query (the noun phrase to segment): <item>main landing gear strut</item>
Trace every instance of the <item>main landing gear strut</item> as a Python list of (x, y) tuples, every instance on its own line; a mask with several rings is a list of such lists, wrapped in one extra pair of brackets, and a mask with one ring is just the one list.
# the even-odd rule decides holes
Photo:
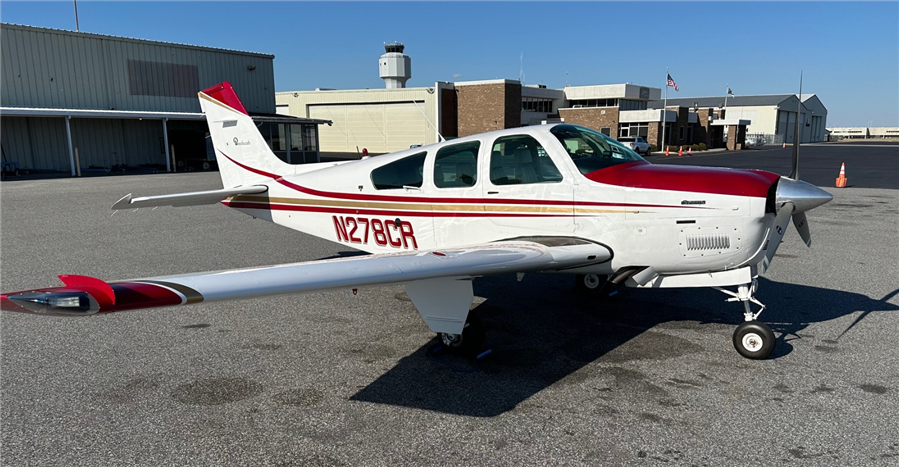
[[(736, 328), (733, 337), (733, 343), (738, 353), (747, 358), (754, 359), (764, 359), (768, 357), (775, 347), (776, 340), (772, 329), (767, 325), (756, 320), (766, 306), (753, 297), (757, 289), (757, 280), (753, 279), (752, 284), (743, 284), (738, 286), (737, 293), (718, 287), (713, 288), (732, 297), (726, 300), (732, 302), (739, 301), (743, 303), (745, 321)], [(751, 309), (751, 303), (757, 304), (761, 308), (754, 313)]]

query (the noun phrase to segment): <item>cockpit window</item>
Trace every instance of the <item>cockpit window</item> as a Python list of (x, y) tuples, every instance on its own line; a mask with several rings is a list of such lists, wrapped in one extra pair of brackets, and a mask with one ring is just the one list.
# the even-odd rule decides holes
[(421, 187), (424, 163), (427, 152), (422, 152), (387, 164), (371, 171), (371, 179), (374, 186), (377, 190), (392, 189), (401, 189), (404, 187)]
[(582, 174), (588, 173), (622, 163), (644, 160), (632, 150), (603, 134), (585, 127), (564, 124), (553, 127), (550, 131), (560, 142)]

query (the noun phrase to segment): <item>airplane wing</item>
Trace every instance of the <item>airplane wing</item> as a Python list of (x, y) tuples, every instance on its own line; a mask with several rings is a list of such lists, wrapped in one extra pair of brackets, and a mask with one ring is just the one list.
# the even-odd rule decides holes
[(210, 204), (214, 204), (235, 195), (242, 194), (256, 194), (265, 192), (268, 188), (263, 185), (253, 185), (250, 186), (204, 191), (132, 198), (130, 193), (118, 200), (112, 207), (113, 210), (132, 209), (144, 207), (167, 206), (188, 206)]
[(612, 258), (612, 252), (605, 246), (575, 238), (538, 239), (531, 241), (514, 240), (464, 247), (424, 251), (382, 254), (260, 267), (109, 282), (87, 276), (59, 275), (65, 286), (8, 293), (0, 295), (0, 306), (3, 310), (48, 315), (82, 316), (100, 313), (188, 304), (341, 288), (351, 288), (405, 282), (409, 295), (427, 323), (436, 332), (460, 333), (473, 297), (470, 278), (479, 276), (518, 272), (552, 271), (601, 263)]

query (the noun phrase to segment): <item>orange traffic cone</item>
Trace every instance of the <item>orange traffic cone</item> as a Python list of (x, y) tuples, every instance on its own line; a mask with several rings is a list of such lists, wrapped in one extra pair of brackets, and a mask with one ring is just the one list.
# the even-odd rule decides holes
[(786, 147), (786, 143), (784, 142), (782, 146), (782, 149), (785, 149)]
[(692, 146), (688, 148), (688, 156), (692, 156)]
[(680, 158), (683, 154), (682, 146), (679, 146), (678, 155)]
[(665, 154), (666, 157), (669, 156), (669, 149), (666, 145)]
[(847, 185), (848, 179), (845, 175), (845, 163), (843, 163), (842, 162), (840, 171), (839, 176), (836, 180), (836, 182), (835, 186), (838, 188), (843, 188)]

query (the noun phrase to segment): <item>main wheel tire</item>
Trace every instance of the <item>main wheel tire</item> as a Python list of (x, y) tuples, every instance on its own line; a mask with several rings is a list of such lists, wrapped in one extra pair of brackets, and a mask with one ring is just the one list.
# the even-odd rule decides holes
[(756, 321), (749, 321), (741, 324), (736, 328), (733, 337), (733, 343), (738, 353), (743, 356), (750, 359), (764, 359), (768, 357), (774, 349), (776, 342), (775, 335), (769, 326), (763, 323)]
[(465, 357), (472, 358), (478, 355), (484, 347), (486, 340), (486, 333), (481, 321), (476, 317), (470, 314), (461, 334), (457, 335), (444, 333), (439, 334), (441, 341), (448, 351), (454, 354)]
[(609, 285), (607, 276), (595, 274), (580, 274), (575, 276), (576, 281), (575, 285), (575, 289), (577, 292), (589, 295), (604, 296), (609, 289), (608, 286)]

